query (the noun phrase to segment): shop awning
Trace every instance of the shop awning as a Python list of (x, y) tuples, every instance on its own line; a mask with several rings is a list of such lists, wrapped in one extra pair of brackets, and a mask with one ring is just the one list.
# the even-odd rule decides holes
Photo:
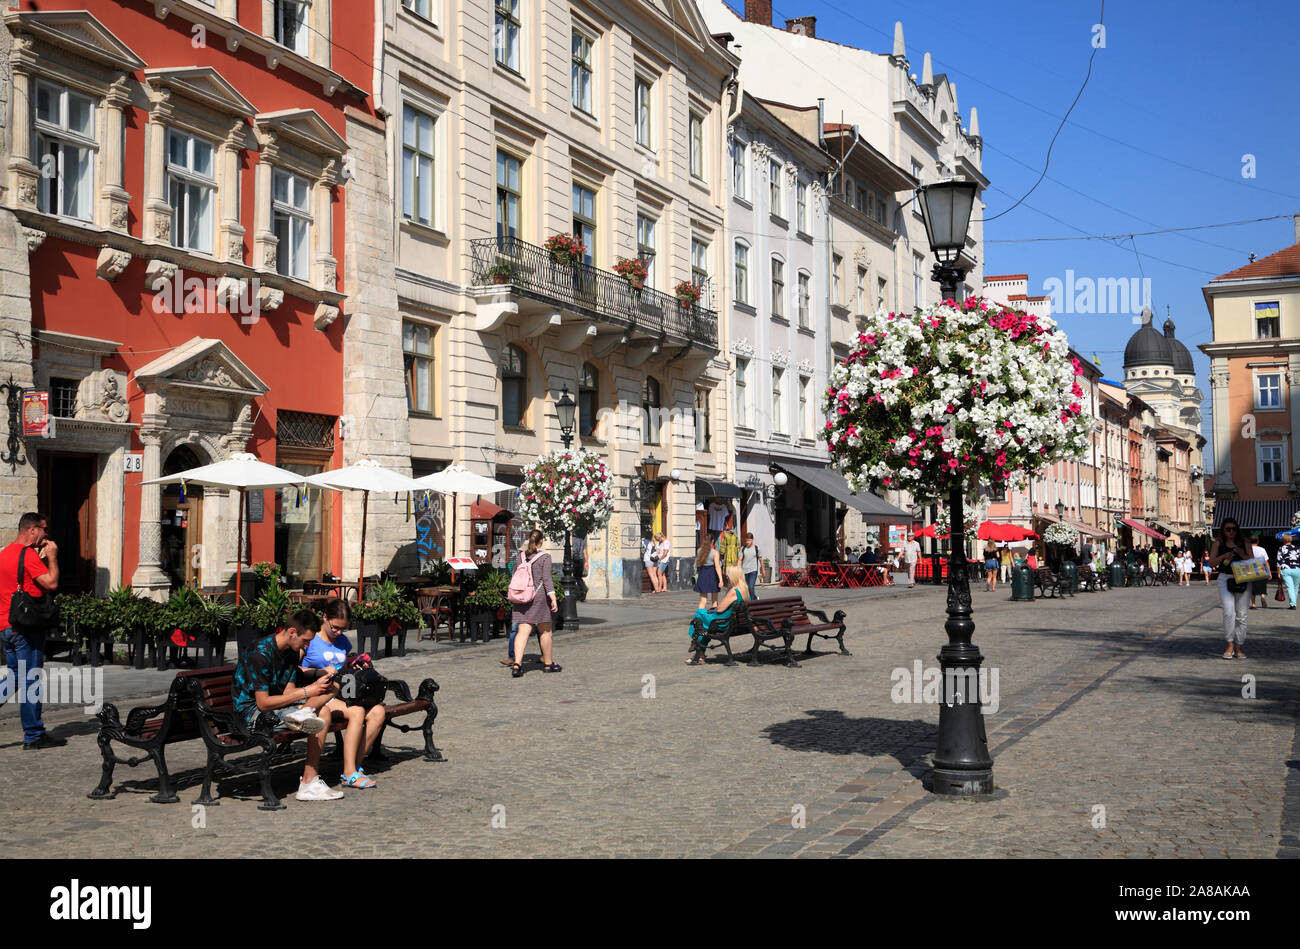
[(696, 487), (697, 501), (709, 498), (723, 498), (742, 499), (742, 490), (733, 483), (722, 481), (711, 481), (704, 479), (696, 479)]
[(1292, 500), (1252, 501), (1228, 501), (1220, 500), (1215, 503), (1213, 528), (1218, 529), (1224, 520), (1230, 518), (1235, 519), (1243, 529), (1272, 530), (1287, 530), (1292, 527), (1291, 518), (1300, 507), (1300, 501)]
[(507, 520), (512, 519), (515, 515), (510, 511), (488, 501), (480, 500), (471, 505), (471, 519), (494, 519), (502, 515)]
[(1154, 522), (1154, 526), (1167, 534), (1177, 536), (1181, 534), (1181, 531), (1173, 526), (1165, 522), (1158, 520)]
[(1050, 514), (1034, 514), (1035, 518), (1051, 522), (1062, 521), (1074, 527), (1083, 536), (1102, 538), (1108, 538), (1112, 536), (1111, 532), (1096, 528), (1081, 521), (1071, 518), (1058, 518)]
[(912, 520), (910, 512), (900, 509), (869, 492), (854, 494), (843, 477), (829, 468), (782, 462), (781, 468), (817, 490), (842, 502), (863, 514), (867, 520), (882, 523), (910, 524)]
[(1135, 519), (1121, 519), (1121, 523), (1140, 533), (1158, 540), (1164, 540), (1166, 535), (1159, 532), (1139, 521)]

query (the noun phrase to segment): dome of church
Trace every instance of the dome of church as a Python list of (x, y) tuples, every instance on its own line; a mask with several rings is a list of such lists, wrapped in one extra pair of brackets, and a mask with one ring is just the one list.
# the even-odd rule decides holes
[(1185, 345), (1175, 338), (1175, 325), (1170, 317), (1164, 323), (1164, 335), (1171, 352), (1173, 368), (1176, 373), (1194, 375), (1195, 369), (1190, 352)]
[(1142, 325), (1127, 343), (1124, 354), (1123, 365), (1126, 370), (1132, 367), (1152, 365), (1167, 366), (1174, 366), (1174, 355), (1167, 338), (1154, 329), (1152, 324), (1153, 314), (1149, 307), (1144, 307), (1141, 315)]

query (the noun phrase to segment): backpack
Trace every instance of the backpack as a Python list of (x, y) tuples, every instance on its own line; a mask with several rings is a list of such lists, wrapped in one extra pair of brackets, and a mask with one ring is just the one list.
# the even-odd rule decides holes
[(517, 564), (507, 591), (507, 598), (512, 605), (525, 606), (531, 604), (536, 594), (531, 568), (532, 564), (540, 553), (531, 558)]

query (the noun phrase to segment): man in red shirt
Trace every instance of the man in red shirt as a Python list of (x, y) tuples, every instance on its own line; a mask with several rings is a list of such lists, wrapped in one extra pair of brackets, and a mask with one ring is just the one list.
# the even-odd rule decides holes
[(47, 735), (42, 719), (42, 703), (28, 700), (40, 692), (40, 686), (32, 687), (40, 678), (43, 664), (46, 629), (37, 627), (13, 626), (9, 616), (12, 597), (18, 590), (19, 557), (23, 558), (23, 591), (34, 596), (52, 594), (58, 587), (57, 545), (46, 537), (47, 518), (41, 513), (29, 512), (21, 516), (15, 541), (0, 551), (0, 642), (4, 647), (12, 679), (5, 681), (0, 704), (8, 699), (10, 691), (19, 690), (20, 716), (24, 732), (24, 750), (36, 750), (64, 745), (67, 741)]

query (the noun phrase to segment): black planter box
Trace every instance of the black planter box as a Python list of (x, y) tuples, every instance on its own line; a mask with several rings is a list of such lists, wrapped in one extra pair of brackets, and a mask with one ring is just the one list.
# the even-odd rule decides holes
[[(485, 643), (493, 637), (497, 620), (497, 611), (489, 610), (470, 614), (468, 619), (469, 639), (475, 641), (480, 639)], [(465, 641), (464, 627), (462, 629), (461, 642)]]
[[(379, 642), (383, 639), (385, 648), (384, 655), (387, 657), (392, 655), (392, 641), (395, 636), (398, 641), (398, 656), (405, 656), (406, 652), (405, 646), (407, 631), (404, 627), (390, 635), (388, 621), (376, 621), (358, 620), (356, 623), (358, 646), (361, 652), (368, 652), (373, 658), (378, 656)], [(366, 648), (367, 639), (370, 639), (370, 649)]]

